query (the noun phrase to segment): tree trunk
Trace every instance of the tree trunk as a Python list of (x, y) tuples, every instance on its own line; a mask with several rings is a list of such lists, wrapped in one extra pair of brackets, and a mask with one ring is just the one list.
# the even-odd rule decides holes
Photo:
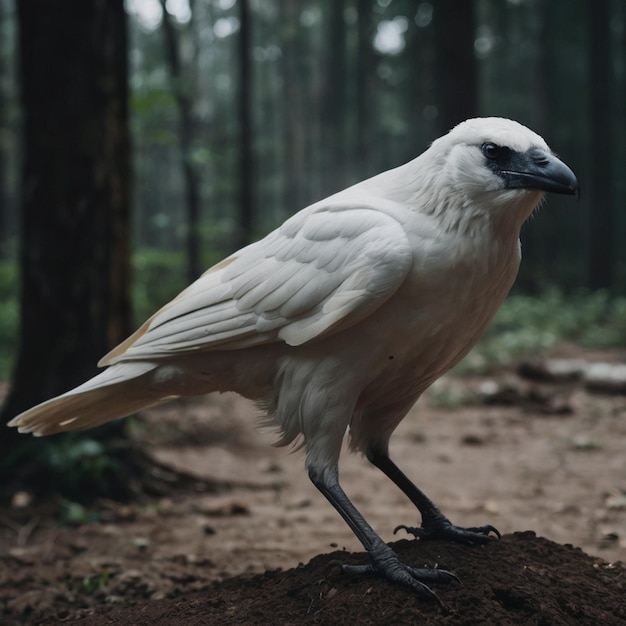
[(474, 0), (439, 0), (433, 3), (436, 46), (437, 87), (438, 95), (440, 134), (446, 133), (458, 123), (477, 114), (477, 77), (474, 53), (475, 23)]
[(7, 36), (10, 31), (10, 18), (9, 13), (14, 8), (7, 6), (6, 0), (0, 0), (0, 30), (2, 37), (0, 44), (0, 259), (7, 258), (9, 245), (15, 235), (15, 225), (16, 215), (15, 198), (16, 194), (12, 184), (14, 167), (11, 156), (15, 151), (16, 142), (14, 93), (15, 87), (14, 73), (11, 61), (12, 50), (14, 46), (13, 36)]
[(250, 8), (248, 0), (239, 0), (239, 13), (240, 27), (238, 40), (239, 56), (239, 83), (238, 104), (239, 126), (239, 212), (236, 244), (239, 248), (251, 242), (253, 234), (255, 217), (254, 196), (252, 101), (251, 42), (250, 17)]
[(307, 129), (303, 123), (304, 111), (310, 112), (310, 101), (307, 108), (303, 77), (312, 70), (307, 66), (303, 30), (299, 23), (300, 7), (290, 0), (281, 0), (278, 4), (281, 33), (280, 44), (282, 50), (281, 59), (281, 76), (284, 87), (281, 102), (282, 114), (282, 193), (282, 201), (285, 212), (291, 214), (307, 205), (312, 186), (310, 180), (315, 174), (307, 168)]
[(161, 0), (163, 15), (163, 29), (166, 47), (166, 57), (170, 72), (172, 88), (177, 105), (179, 118), (179, 137), (186, 202), (187, 256), (187, 274), (188, 282), (195, 280), (202, 273), (200, 230), (200, 207), (201, 201), (198, 177), (192, 160), (193, 142), (195, 128), (192, 99), (189, 94), (190, 87), (183, 74), (178, 36), (176, 30), (166, 9), (166, 0)]
[[(24, 152), (21, 176), (21, 309), (20, 346), (10, 392), (1, 415), (4, 420), (81, 382), (96, 372), (96, 361), (130, 332), (130, 276), (129, 197), (130, 151), (127, 102), (126, 25), (123, 1), (73, 0), (55, 4), (44, 0), (21, 0), (17, 3)], [(0, 436), (0, 460), (33, 443), (12, 429)]]
[(591, 165), (589, 199), (588, 206), (592, 208), (589, 215), (589, 242), (588, 281), (591, 289), (609, 288), (612, 284), (613, 266), (613, 242), (614, 232), (611, 191), (612, 175), (611, 167), (613, 151), (609, 86), (611, 84), (610, 19), (608, 0), (598, 0), (588, 4), (589, 46), (589, 86), (588, 91), (590, 95), (589, 118)]
[(371, 0), (357, 0), (357, 45), (355, 75), (355, 117), (356, 123), (353, 158), (354, 162), (353, 169), (350, 173), (357, 179), (364, 178), (371, 174), (370, 144), (371, 138), (370, 128), (371, 114), (371, 99), (372, 91), (370, 83), (371, 77), (375, 76), (376, 66), (372, 48), (373, 30), (372, 24), (373, 12), (373, 6)]
[(326, 195), (336, 192), (346, 185), (347, 160), (346, 147), (346, 121), (347, 74), (346, 59), (347, 54), (346, 41), (346, 26), (344, 16), (345, 0), (331, 0), (328, 18), (328, 32), (325, 65), (323, 76), (322, 123), (323, 143), (322, 148), (324, 157), (321, 162), (322, 172), (322, 193)]
[[(534, 20), (538, 18), (536, 38), (537, 44), (532, 71), (532, 84), (533, 129), (541, 136), (549, 139), (553, 122), (551, 116), (552, 88), (557, 78), (553, 71), (556, 66), (552, 49), (554, 31), (550, 28), (552, 24), (549, 0), (537, 0), (532, 11)], [(553, 242), (549, 241), (549, 235), (542, 228), (522, 228), (521, 237), (524, 260), (516, 285), (528, 293), (540, 293), (544, 278), (543, 274), (544, 268), (553, 262), (554, 256)]]

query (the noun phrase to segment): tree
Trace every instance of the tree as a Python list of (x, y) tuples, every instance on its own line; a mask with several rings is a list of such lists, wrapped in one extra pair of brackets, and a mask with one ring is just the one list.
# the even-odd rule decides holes
[[(128, 126), (127, 47), (124, 1), (74, 0), (54, 4), (44, 0), (21, 0), (17, 4), (24, 157), (21, 174), (21, 307), (20, 346), (10, 392), (2, 412), (4, 421), (31, 406), (68, 389), (95, 373), (97, 360), (130, 331), (130, 146)], [(36, 442), (7, 429), (0, 438), (0, 482), (6, 488), (19, 480), (30, 480), (42, 468), (21, 458), (32, 454)], [(107, 431), (109, 437), (120, 437), (120, 422)]]
[(237, 227), (236, 247), (242, 247), (251, 242), (255, 219), (254, 192), (252, 106), (252, 90), (250, 8), (248, 0), (239, 0), (239, 20), (240, 24), (238, 42), (239, 84), (238, 99), (239, 139), (239, 211)]
[[(278, 4), (278, 13), (281, 26), (280, 31), (280, 45), (281, 49), (280, 70), (283, 87), (283, 95), (277, 102), (281, 109), (281, 152), (282, 204), (285, 211), (290, 214), (309, 204), (313, 196), (313, 181), (317, 174), (312, 165), (309, 128), (313, 123), (309, 98), (306, 90), (312, 81), (312, 71), (306, 52), (306, 34), (299, 18), (302, 9), (298, 4), (289, 0), (281, 0)], [(303, 77), (307, 77), (306, 83)]]
[[(200, 213), (201, 197), (198, 176), (193, 161), (193, 140), (196, 129), (190, 83), (183, 74), (179, 37), (166, 7), (166, 0), (161, 0), (163, 15), (163, 27), (166, 49), (166, 58), (169, 68), (172, 90), (178, 108), (179, 124), (179, 138), (181, 154), (183, 177), (185, 186), (187, 245), (187, 274), (188, 282), (192, 282), (200, 275), (202, 268), (200, 248), (201, 244), (200, 235)], [(193, 55), (197, 57), (197, 45), (196, 50)]]
[(436, 74), (438, 78), (437, 88), (438, 94), (440, 132), (444, 133), (460, 122), (477, 114), (477, 91), (476, 68), (474, 56), (475, 21), (474, 16), (475, 10), (473, 0), (439, 0), (434, 3), (434, 17), (436, 56)]
[(588, 275), (589, 286), (593, 289), (608, 288), (612, 285), (613, 263), (613, 239), (614, 235), (613, 212), (611, 201), (611, 190), (612, 174), (611, 170), (612, 140), (611, 117), (609, 86), (611, 84), (610, 15), (608, 0), (599, 0), (588, 4), (589, 46), (589, 91), (590, 97), (589, 110), (590, 146), (591, 155), (590, 196), (591, 200), (589, 204), (593, 209), (589, 214), (589, 242)]
[(15, 78), (11, 62), (14, 35), (12, 27), (10, 14), (12, 10), (7, 4), (7, 0), (0, 0), (0, 258), (5, 260), (8, 256), (11, 241), (15, 235), (15, 225), (16, 215), (14, 181), (14, 166), (11, 152), (17, 143), (15, 102), (14, 104)]
[(353, 153), (351, 157), (354, 163), (355, 170), (361, 177), (371, 174), (370, 149), (371, 134), (370, 130), (371, 120), (371, 82), (376, 70), (375, 60), (372, 48), (373, 33), (372, 22), (373, 3), (369, 0), (357, 0), (357, 32), (355, 82), (355, 137)]
[(321, 105), (322, 127), (322, 142), (323, 158), (321, 162), (323, 193), (330, 193), (339, 190), (347, 184), (347, 173), (346, 160), (348, 155), (346, 148), (347, 139), (346, 128), (346, 106), (348, 77), (347, 72), (347, 36), (345, 18), (345, 0), (332, 0), (328, 9), (328, 34), (326, 40), (325, 60), (323, 76)]

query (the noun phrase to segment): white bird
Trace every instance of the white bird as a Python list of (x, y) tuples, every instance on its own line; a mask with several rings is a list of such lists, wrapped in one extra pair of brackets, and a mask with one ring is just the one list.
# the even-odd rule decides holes
[(473, 543), (486, 541), (493, 526), (465, 529), (452, 525), (434, 504), (398, 469), (387, 453), (392, 432), (426, 388), (467, 354), (485, 331), (513, 283), (520, 263), (519, 229), (547, 193), (578, 194), (578, 182), (573, 172), (551, 152), (544, 139), (520, 124), (503, 118), (482, 118), (462, 122), (413, 161), (352, 186), (295, 214), (276, 230), (215, 265), (98, 363), (107, 369), (79, 387), (24, 412), (9, 423), (25, 433), (41, 435), (92, 427), (175, 397), (230, 390), (257, 401), (282, 433), (279, 444), (286, 445), (301, 437), (309, 478), (341, 515), (369, 553), (371, 566), (343, 566), (347, 573), (373, 572), (432, 597), (428, 582), (446, 582), (455, 578), (450, 572), (405, 566), (359, 513), (340, 486), (338, 472), (339, 449), (348, 430), (352, 449), (362, 452), (408, 496), (422, 514), (421, 527), (406, 530), (421, 538), (437, 537)]

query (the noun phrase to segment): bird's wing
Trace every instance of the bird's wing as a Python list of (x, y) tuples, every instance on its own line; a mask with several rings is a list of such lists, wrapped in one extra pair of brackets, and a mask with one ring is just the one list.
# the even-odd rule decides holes
[(389, 298), (400, 286), (411, 265), (412, 255), (408, 239), (401, 224), (394, 218), (373, 208), (358, 206), (333, 205), (301, 211), (263, 239), (241, 250), (212, 268), (152, 317), (133, 335), (101, 360), (101, 366), (119, 361), (160, 358), (197, 350), (236, 349), (278, 341), (297, 346), (362, 320)]

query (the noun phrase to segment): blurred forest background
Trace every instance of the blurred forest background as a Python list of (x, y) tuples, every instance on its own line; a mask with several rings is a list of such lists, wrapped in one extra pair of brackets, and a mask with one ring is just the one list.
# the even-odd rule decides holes
[(493, 115), (513, 118), (537, 131), (577, 174), (583, 188), (580, 203), (554, 196), (523, 231), (523, 267), (515, 290), (482, 348), (496, 360), (549, 346), (562, 338), (598, 347), (626, 344), (626, 176), (626, 2), (622, 0), (575, 2), (540, 0), (121, 0), (0, 0), (0, 378), (15, 381), (7, 416), (86, 378), (98, 356), (210, 265), (238, 247), (267, 233), (295, 211), (347, 185), (416, 157), (436, 138), (467, 117)]

